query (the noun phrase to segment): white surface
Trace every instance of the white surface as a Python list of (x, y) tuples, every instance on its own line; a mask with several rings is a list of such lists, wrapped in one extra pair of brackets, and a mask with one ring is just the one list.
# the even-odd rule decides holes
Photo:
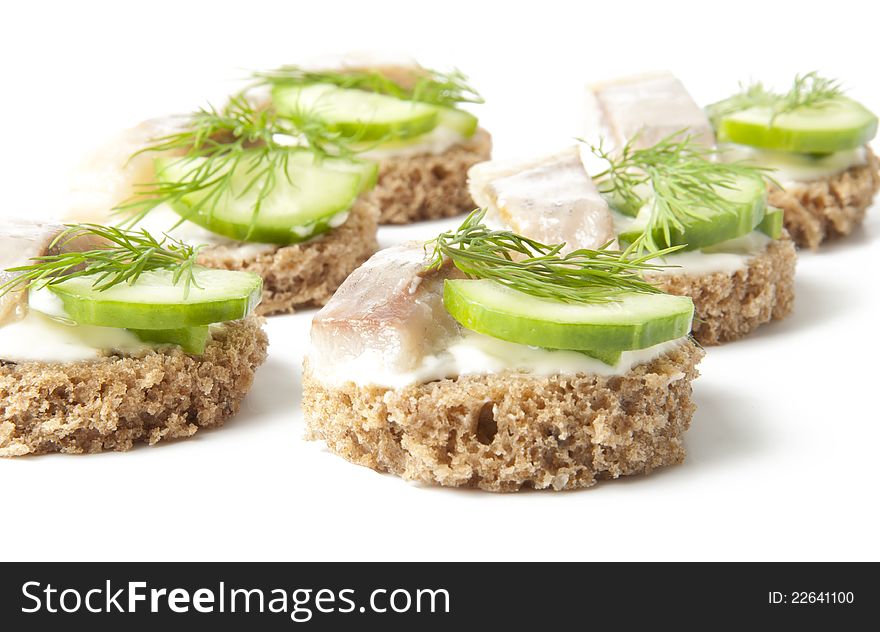
[[(420, 487), (352, 465), (301, 439), (299, 364), (311, 313), (270, 321), (271, 352), (240, 415), (224, 428), (171, 444), (124, 453), (77, 457), (60, 455), (0, 460), (3, 522), (8, 542), (1, 555), (10, 559), (257, 559), (261, 560), (412, 559), (879, 559), (876, 447), (880, 442), (877, 397), (877, 270), (880, 212), (875, 208), (863, 231), (814, 255), (803, 254), (798, 270), (796, 314), (741, 342), (710, 350), (694, 388), (699, 408), (687, 437), (688, 458), (685, 465), (579, 492), (502, 495)], [(879, 8), (864, 2), (737, 3), (737, 7), (699, 3), (485, 3), (444, 1), (441, 11), (418, 9), (410, 2), (267, 3), (266, 2), (18, 3), (5, 8), (0, 46), (4, 146), (0, 161), (4, 214), (52, 213), (64, 170), (77, 154), (120, 126), (219, 97), (246, 68), (273, 66), (336, 49), (388, 48), (405, 50), (433, 65), (463, 67), (486, 95), (481, 119), (496, 137), (497, 157), (527, 156), (563, 147), (579, 133), (583, 84), (626, 73), (672, 68), (702, 103), (724, 95), (750, 76), (785, 82), (796, 72), (816, 69), (844, 79), (855, 97), (880, 111), (874, 48)], [(385, 244), (406, 236), (430, 236), (437, 226), (383, 230)]]

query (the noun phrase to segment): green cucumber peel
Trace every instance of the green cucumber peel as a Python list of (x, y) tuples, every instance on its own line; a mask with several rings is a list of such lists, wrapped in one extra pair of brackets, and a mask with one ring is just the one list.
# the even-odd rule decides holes
[(773, 207), (768, 209), (760, 223), (755, 228), (772, 239), (781, 239), (784, 225), (784, 210)]
[(142, 341), (147, 343), (177, 345), (186, 353), (199, 356), (203, 353), (210, 335), (210, 328), (206, 325), (173, 329), (128, 329)]
[(96, 275), (80, 276), (47, 286), (61, 301), (67, 317), (80, 324), (143, 330), (172, 330), (242, 319), (252, 313), (261, 300), (262, 279), (257, 275), (248, 272), (195, 268), (193, 284), (187, 289), (173, 282), (173, 271), (157, 270), (142, 273), (135, 282), (118, 284), (103, 290), (95, 288)]
[(473, 331), (516, 343), (545, 348), (581, 351), (591, 354), (604, 354), (644, 348), (687, 335), (690, 331), (694, 310), (692, 300), (688, 297), (660, 294), (624, 293), (613, 302), (586, 304), (568, 304), (525, 294), (486, 279), (473, 280), (447, 279), (444, 284), (444, 304), (448, 312), (464, 327)]
[(617, 365), (622, 355), (622, 351), (590, 351), (582, 350), (581, 353), (612, 367)]

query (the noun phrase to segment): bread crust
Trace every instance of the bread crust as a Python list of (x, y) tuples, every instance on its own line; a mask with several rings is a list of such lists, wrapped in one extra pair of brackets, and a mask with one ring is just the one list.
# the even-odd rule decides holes
[(848, 235), (863, 222), (868, 208), (872, 205), (875, 194), (880, 190), (880, 163), (870, 147), (866, 146), (866, 164), (854, 166), (840, 173), (825, 179), (786, 184), (784, 190), (770, 184), (769, 203), (784, 210), (784, 225), (798, 246), (815, 249), (826, 240)]
[(409, 156), (396, 156), (381, 159), (377, 185), (370, 194), (370, 198), (381, 209), (380, 224), (405, 224), (418, 221), (456, 216), (473, 210), (475, 206), (467, 187), (467, 171), (475, 164), (490, 159), (492, 144), (491, 137), (486, 130), (479, 128), (471, 138), (439, 154), (426, 153)]
[(214, 246), (204, 249), (199, 258), (199, 263), (209, 267), (253, 272), (263, 278), (263, 296), (256, 313), (262, 316), (293, 312), (297, 308), (324, 305), (345, 279), (359, 266), (378, 250), (377, 233), (379, 211), (369, 199), (362, 197), (353, 206), (345, 223), (321, 236), (306, 242), (277, 247), (257, 253), (244, 252), (237, 246)]
[(716, 345), (738, 339), (753, 331), (762, 324), (784, 318), (792, 312), (794, 303), (794, 279), (797, 257), (794, 243), (786, 234), (782, 239), (770, 241), (762, 252), (750, 258), (746, 267), (734, 272), (717, 272), (697, 275), (685, 274), (647, 274), (646, 279), (667, 293), (692, 297), (695, 308), (692, 336), (703, 345)]
[(106, 450), (126, 451), (139, 441), (152, 445), (163, 440), (193, 436), (199, 429), (219, 426), (238, 411), (241, 401), (252, 385), (256, 368), (265, 360), (268, 341), (260, 317), (251, 316), (243, 320), (231, 322), (214, 332), (202, 356), (187, 355), (178, 347), (162, 347), (137, 356), (109, 356), (93, 360), (68, 363), (29, 362), (0, 364), (0, 457), (56, 452), (69, 453), (94, 453)]
[(525, 488), (562, 490), (589, 487), (599, 480), (644, 473), (683, 461), (685, 451), (681, 437), (690, 424), (695, 406), (691, 398), (691, 381), (698, 376), (696, 365), (705, 352), (688, 339), (655, 360), (638, 365), (622, 376), (566, 375), (543, 377), (511, 371), (498, 374), (465, 376), (395, 389), (349, 383), (339, 386), (323, 385), (304, 362), (303, 403), (308, 439), (325, 441), (331, 451), (355, 463), (415, 481), (454, 487), (469, 487), (498, 492), (510, 492)]

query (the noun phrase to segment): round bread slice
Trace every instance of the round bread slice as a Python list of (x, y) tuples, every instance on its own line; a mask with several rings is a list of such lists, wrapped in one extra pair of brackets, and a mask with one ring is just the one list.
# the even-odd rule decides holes
[(880, 188), (880, 162), (870, 148), (866, 146), (866, 164), (852, 166), (847, 170), (825, 179), (786, 184), (784, 189), (770, 185), (769, 204), (784, 210), (784, 225), (798, 246), (814, 249), (828, 239), (848, 235), (863, 222), (867, 210), (871, 205), (875, 195)]
[(237, 244), (212, 246), (204, 249), (199, 258), (199, 263), (208, 267), (254, 272), (263, 278), (263, 297), (255, 313), (265, 316), (293, 312), (297, 308), (323, 305), (350, 274), (378, 250), (377, 233), (379, 211), (373, 202), (362, 196), (355, 202), (345, 223), (309, 241), (285, 246), (268, 246), (255, 249)]
[(268, 341), (262, 328), (263, 318), (253, 316), (212, 329), (212, 338), (201, 356), (186, 355), (179, 347), (161, 347), (137, 356), (108, 356), (94, 360), (66, 363), (29, 362), (0, 364), (0, 457), (56, 452), (69, 453), (95, 453), (107, 450), (127, 451), (137, 442), (154, 444), (162, 440), (193, 436), (198, 429), (219, 426), (238, 411), (242, 400), (251, 387), (256, 369), (265, 360)]
[(784, 233), (783, 238), (769, 241), (763, 251), (749, 258), (747, 266), (734, 272), (716, 272), (703, 274), (669, 273), (646, 275), (646, 279), (664, 292), (691, 297), (694, 303), (695, 311), (692, 334), (697, 341), (704, 345), (715, 345), (741, 338), (762, 324), (788, 316), (792, 312), (794, 301), (794, 279), (797, 257), (794, 242)]
[(454, 487), (470, 487), (502, 493), (528, 488), (562, 490), (589, 487), (599, 480), (644, 473), (683, 461), (685, 453), (682, 438), (695, 410), (690, 382), (698, 376), (696, 365), (705, 353), (699, 346), (687, 339), (661, 357), (635, 366), (623, 375), (610, 377), (583, 374), (543, 377), (512, 371), (496, 374), (462, 376), (398, 389), (350, 384), (327, 386), (318, 381), (305, 361), (303, 385), (303, 403), (308, 439), (325, 441), (331, 451), (352, 462), (415, 481)]
[(450, 217), (474, 210), (476, 206), (468, 191), (467, 182), (467, 172), (473, 165), (490, 159), (492, 146), (491, 135), (480, 127), (471, 138), (439, 154), (426, 153), (413, 155), (394, 156), (381, 159), (377, 184), (370, 194), (370, 198), (381, 209), (380, 224), (405, 224), (417, 221)]

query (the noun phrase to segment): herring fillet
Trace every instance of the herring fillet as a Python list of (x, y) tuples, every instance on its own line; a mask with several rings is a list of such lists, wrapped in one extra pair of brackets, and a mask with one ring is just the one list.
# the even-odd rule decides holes
[(183, 155), (183, 150), (163, 152), (139, 152), (162, 137), (181, 131), (186, 121), (187, 116), (169, 116), (148, 120), (120, 132), (86, 156), (71, 175), (68, 207), (64, 214), (66, 218), (77, 221), (90, 221), (102, 224), (113, 217), (113, 209), (130, 199), (141, 190), (141, 186), (156, 182), (154, 160), (160, 156)]
[(612, 217), (608, 205), (585, 170), (577, 148), (573, 147), (554, 155), (529, 162), (513, 162), (491, 161), (475, 165), (469, 172), (469, 187), (472, 196), (479, 206), (488, 208), (489, 221), (498, 222), (526, 237), (548, 244), (566, 243), (563, 253), (583, 248), (596, 249), (615, 239)]
[(440, 270), (425, 270), (426, 256), (423, 243), (409, 243), (379, 251), (349, 276), (330, 300), (313, 318), (311, 332), (310, 367), (331, 372), (334, 365), (352, 362), (362, 357), (378, 362), (382, 369), (397, 372), (412, 370), (420, 364), (424, 356), (439, 351), (446, 341), (460, 332), (460, 327), (443, 306), (443, 280), (458, 274), (448, 261)]
[[(80, 236), (71, 240), (64, 240), (53, 246), (52, 242), (66, 227), (58, 224), (18, 219), (0, 219), (0, 286), (12, 281), (19, 273), (6, 271), (7, 269), (31, 264), (34, 257), (98, 248), (104, 242), (96, 237), (88, 235)], [(22, 319), (27, 314), (28, 294), (25, 290), (14, 290), (0, 296), (0, 327)]]
[(427, 75), (427, 71), (409, 55), (382, 51), (360, 50), (352, 50), (342, 53), (319, 55), (307, 60), (301, 65), (302, 69), (308, 72), (337, 72), (341, 74), (354, 73), (376, 73), (405, 89), (411, 90), (415, 87), (418, 79)]
[(590, 86), (598, 120), (591, 123), (601, 129), (590, 132), (599, 132), (616, 147), (621, 147), (638, 134), (634, 144), (636, 148), (651, 147), (664, 138), (685, 129), (701, 144), (710, 147), (715, 143), (714, 132), (705, 113), (693, 99), (680, 80), (668, 73), (626, 78)]

